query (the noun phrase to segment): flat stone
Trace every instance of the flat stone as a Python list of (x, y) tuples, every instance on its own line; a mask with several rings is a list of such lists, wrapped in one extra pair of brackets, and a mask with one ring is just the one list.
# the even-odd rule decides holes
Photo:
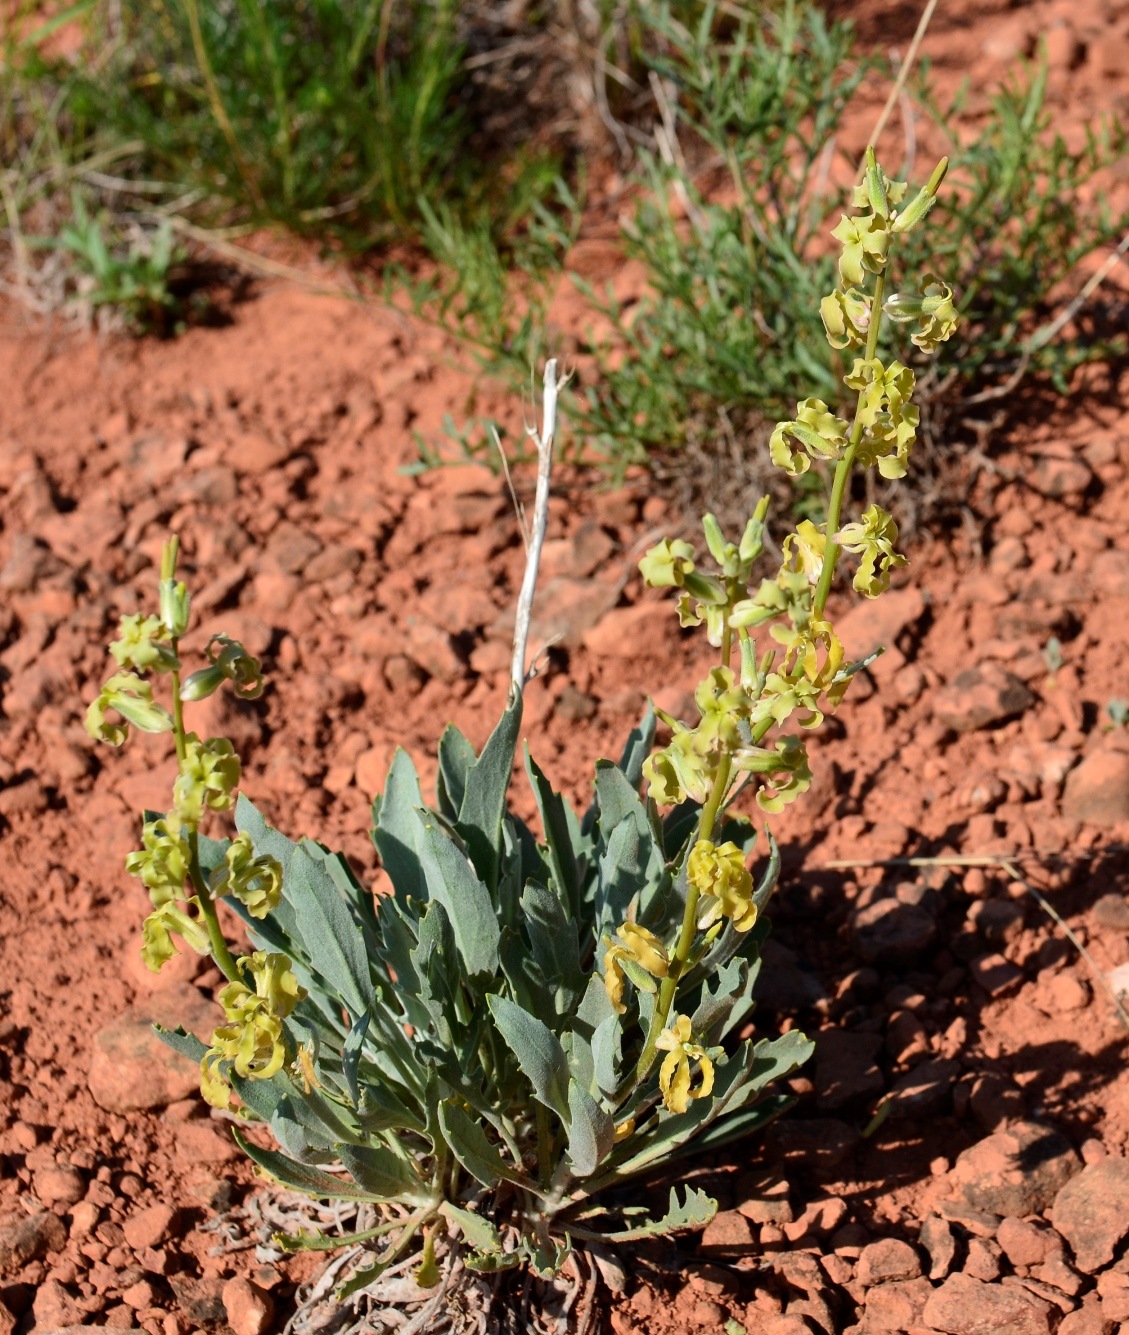
[(1061, 1242), (1048, 1228), (1030, 1220), (1009, 1216), (1001, 1221), (996, 1237), (1004, 1253), (1013, 1265), (1028, 1267), (1041, 1264), (1056, 1247), (1061, 1249)]
[(1077, 1268), (1090, 1275), (1112, 1261), (1117, 1247), (1129, 1234), (1129, 1160), (1116, 1156), (1111, 1157), (1088, 1165), (1061, 1188), (1055, 1198), (1050, 1218), (1055, 1228), (1070, 1246)]
[(866, 1288), (891, 1282), (920, 1278), (922, 1274), (921, 1260), (915, 1248), (905, 1241), (893, 1238), (884, 1238), (869, 1244), (862, 1249), (859, 1257), (856, 1274), (857, 1282)]
[(1001, 955), (993, 953), (975, 958), (968, 965), (974, 982), (984, 989), (992, 997), (1002, 996), (1022, 982), (1023, 978), (1022, 970)]
[(36, 1332), (48, 1332), (77, 1325), (82, 1321), (83, 1313), (68, 1290), (56, 1280), (48, 1279), (39, 1286), (32, 1306)]
[(1059, 1313), (1052, 1305), (1018, 1288), (983, 1282), (957, 1272), (949, 1277), (930, 1297), (923, 1310), (923, 1325), (946, 1335), (1013, 1335), (1051, 1335), (1058, 1323)]
[(717, 1213), (705, 1228), (700, 1238), (699, 1249), (703, 1255), (748, 1251), (753, 1247), (754, 1239), (749, 1221), (743, 1213), (737, 1210), (725, 1210)]
[(67, 1230), (60, 1217), (50, 1211), (8, 1220), (0, 1225), (0, 1275), (16, 1272), (31, 1261), (38, 1260), (50, 1253), (63, 1251), (67, 1241)]
[(270, 1327), (274, 1313), (274, 1304), (270, 1295), (244, 1277), (240, 1276), (227, 1280), (222, 1291), (222, 1300), (228, 1322), (235, 1335), (265, 1335)]
[(1096, 923), (1101, 927), (1112, 930), (1129, 930), (1129, 899), (1124, 894), (1112, 892), (1101, 896), (1093, 905), (1093, 913)]
[(895, 898), (878, 900), (857, 911), (852, 920), (852, 937), (859, 955), (869, 964), (890, 963), (899, 964), (913, 961), (934, 940), (935, 924), (931, 915), (919, 905), (904, 903)]
[(1098, 1306), (1087, 1306), (1066, 1314), (1058, 1328), (1056, 1335), (1113, 1335), (1114, 1329), (1113, 1321), (1106, 1319)]
[[(949, 1176), (956, 1200), (975, 1209), (1003, 1216), (1023, 1216), (1040, 1213), (1049, 1207), (1064, 1186), (1080, 1169), (1081, 1161), (1067, 1140), (1056, 1130), (1034, 1122), (1013, 1123), (1008, 1129), (990, 1135), (960, 1154)], [(1127, 1209), (1125, 1229), (1129, 1232), (1129, 1213)]]
[(629, 607), (615, 608), (605, 613), (596, 624), (583, 635), (583, 645), (589, 652), (602, 657), (630, 659), (638, 655), (640, 645), (659, 642), (661, 637), (672, 633), (673, 619), (670, 607), (666, 604), (647, 601)]
[(841, 1120), (830, 1118), (813, 1118), (776, 1121), (770, 1125), (766, 1134), (767, 1147), (771, 1155), (789, 1168), (805, 1168), (817, 1171), (834, 1169), (850, 1156), (861, 1141), (861, 1135), (856, 1128)]
[(1097, 554), (1090, 563), (1089, 568), (1090, 581), (1096, 590), (1110, 597), (1129, 597), (1129, 553), (1112, 548)]
[(1033, 465), (1025, 470), (1025, 483), (1047, 498), (1067, 500), (1078, 497), (1086, 491), (1092, 481), (1093, 475), (1089, 467), (1080, 458), (1063, 455), (1040, 454), (1034, 457)]
[(961, 1068), (957, 1059), (931, 1058), (920, 1063), (896, 1081), (891, 1091), (889, 1118), (925, 1115), (936, 1111), (946, 1102)]
[(1129, 819), (1129, 754), (1111, 750), (1100, 750), (1089, 753), (1067, 776), (1063, 796), (1063, 815), (1068, 819), (1102, 827), (1109, 827)]
[(82, 1199), (86, 1191), (86, 1181), (80, 1170), (68, 1165), (54, 1165), (37, 1170), (33, 1177), (33, 1191), (40, 1202), (47, 1206), (56, 1206), (69, 1207)]
[(177, 1209), (166, 1203), (159, 1203), (139, 1212), (124, 1221), (122, 1226), (126, 1241), (133, 1250), (139, 1252), (148, 1248), (157, 1248), (179, 1232), (180, 1215)]
[[(577, 646), (585, 635), (618, 601), (622, 588), (621, 582), (594, 578), (577, 579), (562, 576), (548, 581), (538, 592), (530, 629), (530, 646), (543, 644), (555, 639), (568, 646)], [(491, 633), (512, 636), (513, 612), (508, 609), (492, 626)], [(671, 612), (672, 624), (677, 624)]]
[(956, 1250), (956, 1242), (951, 1226), (948, 1221), (936, 1215), (929, 1215), (922, 1223), (919, 1239), (920, 1245), (928, 1254), (930, 1263), (927, 1277), (931, 1280), (943, 1280), (952, 1268)]
[(1034, 703), (1035, 698), (1021, 680), (995, 663), (991, 662), (964, 671), (936, 693), (933, 700), (933, 716), (945, 726), (958, 733), (978, 730), (1020, 715)]
[(867, 1290), (863, 1326), (866, 1335), (879, 1332), (889, 1332), (903, 1335), (924, 1325), (924, 1309), (933, 1294), (933, 1287), (926, 1278), (920, 1278), (884, 1283)]
[(153, 1031), (154, 1022), (172, 1030), (181, 1025), (207, 1042), (222, 1016), (218, 1008), (189, 983), (178, 983), (152, 993), (95, 1034), (93, 1055), (88, 1081), (91, 1094), (102, 1108), (117, 1113), (159, 1108), (199, 1092), (199, 1067), (161, 1042)]

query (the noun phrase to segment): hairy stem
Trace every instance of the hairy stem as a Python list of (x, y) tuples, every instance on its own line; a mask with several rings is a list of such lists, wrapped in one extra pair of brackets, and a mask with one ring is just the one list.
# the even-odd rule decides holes
[[(194, 893), (200, 905), (214, 961), (229, 981), (240, 981), (238, 967), (224, 936), (214, 901), (199, 863), (198, 832), (193, 827), (188, 834), (189, 852), (189, 876)], [(174, 733), (178, 762), (182, 766), (187, 756), (187, 736), (184, 724), (180, 677), (179, 671), (171, 672)], [(179, 653), (179, 641), (174, 638), (172, 644), (174, 655)]]
[[(654, 1061), (658, 1037), (666, 1026), (673, 1003), (679, 979), (689, 957), (697, 928), (697, 912), (700, 893), (694, 883), (688, 883), (686, 904), (678, 941), (667, 975), (661, 983), (646, 1042), (637, 1066), (636, 1077), (637, 1082), (646, 1078)], [(727, 755), (721, 760), (710, 794), (702, 811), (694, 842), (710, 838), (728, 790), (732, 769), (732, 759)]]
[[(853, 465), (863, 433), (863, 405), (865, 390), (859, 391), (854, 420), (845, 453), (837, 464), (833, 480), (826, 528), (827, 540), (822, 571), (813, 602), (813, 611), (816, 618), (821, 617), (833, 582), (840, 550), (834, 536), (839, 531), (843, 506)], [(871, 320), (868, 333), (865, 355), (867, 362), (875, 358), (882, 319), (882, 304), (884, 295), (885, 275), (881, 273), (876, 276), (871, 305)]]

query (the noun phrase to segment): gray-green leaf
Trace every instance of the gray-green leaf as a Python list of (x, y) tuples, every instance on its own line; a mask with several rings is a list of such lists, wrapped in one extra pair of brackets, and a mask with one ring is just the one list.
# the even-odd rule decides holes
[(544, 1023), (508, 999), (494, 994), (487, 999), (496, 1025), (532, 1086), (537, 1099), (558, 1114), (567, 1125), (569, 1121), (569, 1069), (566, 1055), (558, 1039)]

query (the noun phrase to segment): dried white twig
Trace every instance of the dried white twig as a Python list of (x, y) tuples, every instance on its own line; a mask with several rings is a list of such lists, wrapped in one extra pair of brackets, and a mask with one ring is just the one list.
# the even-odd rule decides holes
[(516, 611), (511, 672), (511, 688), (516, 693), (521, 693), (527, 680), (525, 665), (528, 638), (542, 548), (547, 528), (553, 446), (556, 427), (558, 395), (569, 376), (557, 377), (557, 359), (550, 359), (545, 366), (543, 385), (542, 424), (540, 432), (534, 427), (527, 428), (527, 433), (536, 446), (538, 455), (538, 471), (532, 523), (528, 541), (526, 565)]
[[(916, 59), (919, 48), (938, 4), (938, 0), (930, 0), (924, 10), (894, 84), (873, 130), (868, 140), (868, 144), (876, 146), (894, 106), (898, 101)], [(857, 169), (856, 177), (861, 180), (865, 169), (865, 154)]]

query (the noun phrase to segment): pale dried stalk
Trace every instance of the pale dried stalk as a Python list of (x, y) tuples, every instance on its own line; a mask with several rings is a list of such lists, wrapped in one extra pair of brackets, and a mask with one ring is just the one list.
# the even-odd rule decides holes
[(567, 382), (567, 376), (557, 377), (557, 359), (551, 359), (546, 362), (543, 383), (542, 423), (540, 431), (535, 427), (527, 427), (527, 434), (537, 447), (538, 471), (532, 522), (528, 540), (526, 564), (516, 612), (511, 671), (511, 691), (517, 694), (521, 693), (527, 680), (526, 655), (530, 624), (542, 549), (547, 528), (553, 447), (556, 426), (559, 389)]

